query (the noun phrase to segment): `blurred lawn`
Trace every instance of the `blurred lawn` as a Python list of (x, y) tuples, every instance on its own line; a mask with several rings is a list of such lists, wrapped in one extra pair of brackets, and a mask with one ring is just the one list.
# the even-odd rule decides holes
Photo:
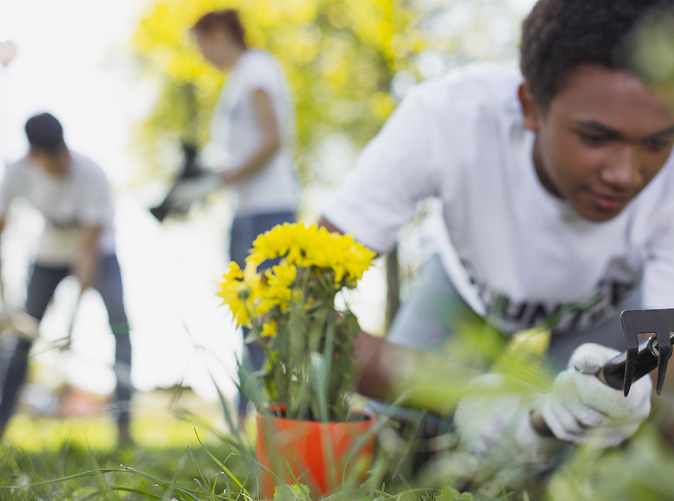
[[(206, 403), (187, 395), (176, 400), (168, 391), (151, 395), (142, 395), (134, 401), (132, 433), (137, 445), (120, 449), (116, 448), (116, 424), (109, 415), (81, 418), (33, 417), (26, 413), (18, 414), (11, 422), (0, 448), (0, 500), (180, 500), (257, 500), (255, 476), (257, 468), (250, 447), (252, 437), (244, 437), (245, 445), (229, 436), (222, 410), (217, 403)], [(341, 493), (331, 497), (331, 501), (354, 500), (456, 501), (487, 500), (526, 500), (564, 501), (579, 499), (598, 501), (651, 501), (674, 500), (674, 447), (663, 438), (661, 427), (673, 419), (674, 405), (662, 397), (657, 399), (652, 418), (654, 426), (643, 426), (633, 440), (621, 447), (607, 451), (585, 448), (573, 451), (551, 478), (524, 487), (524, 491), (512, 491), (490, 482), (470, 487), (471, 492), (460, 495), (448, 486), (454, 485), (461, 458), (449, 452), (437, 465), (442, 467), (416, 478), (407, 475), (399, 462), (408, 453), (403, 440), (393, 444), (390, 430), (380, 432), (380, 447), (368, 481), (358, 492)]]
[(135, 446), (118, 449), (116, 443), (116, 424), (110, 416), (78, 418), (34, 417), (25, 413), (17, 414), (10, 423), (0, 448), (0, 500), (147, 499), (213, 499), (214, 493), (241, 489), (222, 473), (225, 468), (232, 471), (238, 480), (252, 484), (250, 473), (254, 467), (249, 454), (227, 435), (222, 413), (217, 403), (193, 402), (188, 406), (169, 406), (167, 395), (159, 394), (136, 399), (133, 412), (132, 430)]

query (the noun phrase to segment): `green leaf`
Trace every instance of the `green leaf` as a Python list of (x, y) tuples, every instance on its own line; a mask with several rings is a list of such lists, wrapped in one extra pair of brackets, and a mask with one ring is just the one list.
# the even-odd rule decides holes
[(321, 421), (326, 422), (329, 420), (327, 400), (328, 380), (328, 373), (326, 359), (322, 354), (314, 352), (315, 353), (311, 353), (311, 360), (312, 370), (315, 377), (314, 385), (317, 393), (317, 401), (319, 409), (319, 416)]
[(442, 488), (435, 498), (436, 501), (473, 501), (474, 497), (471, 493), (461, 493), (457, 490), (451, 487), (446, 486)]

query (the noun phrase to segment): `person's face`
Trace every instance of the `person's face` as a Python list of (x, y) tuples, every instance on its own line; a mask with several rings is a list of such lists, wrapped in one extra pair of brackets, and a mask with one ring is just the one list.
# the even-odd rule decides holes
[(32, 149), (29, 154), (30, 159), (48, 174), (59, 177), (67, 175), (70, 169), (71, 156), (68, 149), (64, 147), (56, 153), (50, 153), (39, 150)]
[(240, 51), (240, 49), (233, 39), (229, 32), (223, 29), (215, 29), (210, 31), (193, 31), (193, 37), (205, 59), (218, 68), (223, 69), (231, 68), (235, 63)]
[(674, 139), (674, 114), (661, 100), (656, 93), (635, 77), (625, 72), (611, 70), (598, 66), (584, 66), (575, 71), (568, 83), (551, 101), (546, 112), (542, 112), (529, 93), (525, 83), (519, 90), (526, 127), (535, 132), (534, 161), (537, 174), (545, 188), (553, 194), (567, 201), (580, 216), (593, 221), (606, 221), (616, 216), (655, 176), (669, 157)]

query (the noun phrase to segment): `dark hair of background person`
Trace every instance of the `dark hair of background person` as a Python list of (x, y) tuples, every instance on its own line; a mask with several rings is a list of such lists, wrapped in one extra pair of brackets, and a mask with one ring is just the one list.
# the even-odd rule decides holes
[(233, 9), (224, 9), (226, 10), (213, 11), (206, 14), (197, 20), (192, 29), (192, 30), (204, 33), (212, 32), (213, 30), (224, 27), (232, 36), (235, 41), (242, 45), (245, 49), (247, 46), (245, 39), (245, 30), (242, 24), (237, 10)]
[(57, 153), (65, 147), (65, 143), (63, 135), (63, 128), (60, 122), (54, 116), (49, 113), (43, 113), (32, 116), (28, 119), (25, 125), (25, 130), (28, 141), (32, 149), (43, 151), (52, 154)]
[(573, 71), (581, 65), (599, 65), (612, 70), (631, 71), (630, 52), (631, 37), (641, 21), (651, 17), (654, 12), (674, 14), (674, 0), (539, 0), (523, 23), (520, 51), (520, 67), (529, 89), (537, 103), (545, 112), (551, 101), (564, 87)]

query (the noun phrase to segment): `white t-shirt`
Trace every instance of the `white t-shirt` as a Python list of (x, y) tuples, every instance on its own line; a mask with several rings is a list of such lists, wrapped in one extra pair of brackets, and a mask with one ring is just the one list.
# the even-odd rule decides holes
[(103, 230), (99, 242), (99, 249), (103, 255), (114, 253), (114, 233), (112, 224), (114, 211), (110, 189), (106, 176), (100, 167), (89, 158), (71, 150), (71, 162), (69, 172), (64, 176), (50, 175), (32, 162), (28, 156), (24, 157), (8, 167), (0, 188), (0, 216), (5, 217), (12, 201), (18, 198), (24, 199), (42, 214), (45, 224), (37, 251), (36, 261), (42, 265), (57, 266), (71, 265), (78, 256), (83, 227), (102, 226)]
[(438, 197), (442, 202), (442, 224), (436, 226), (438, 250), (451, 281), (471, 307), (507, 333), (534, 326), (560, 306), (578, 306), (561, 318), (556, 331), (591, 327), (615, 312), (616, 304), (643, 279), (643, 308), (670, 308), (674, 306), (674, 163), (672, 157), (647, 187), (614, 220), (594, 222), (579, 217), (568, 204), (547, 192), (536, 175), (531, 157), (535, 134), (525, 129), (516, 90), (522, 79), (516, 68), (494, 64), (476, 63), (415, 87), (395, 111), (378, 135), (370, 142), (324, 212), (325, 217), (343, 231), (354, 233), (357, 239), (378, 252), (386, 252), (393, 246), (399, 229), (414, 216), (418, 201), (426, 197)]
[(281, 148), (259, 172), (234, 184), (237, 201), (237, 215), (243, 215), (295, 209), (298, 201), (299, 189), (294, 167), (293, 154), (295, 127), (293, 107), (287, 82), (282, 67), (272, 55), (262, 50), (251, 49), (244, 52), (235, 65), (221, 94), (213, 116), (211, 136), (211, 151), (219, 149), (221, 158), (229, 169), (236, 170), (242, 167), (255, 153), (260, 146), (263, 136), (253, 103), (253, 93), (258, 90), (266, 92), (271, 98), (281, 136)]

